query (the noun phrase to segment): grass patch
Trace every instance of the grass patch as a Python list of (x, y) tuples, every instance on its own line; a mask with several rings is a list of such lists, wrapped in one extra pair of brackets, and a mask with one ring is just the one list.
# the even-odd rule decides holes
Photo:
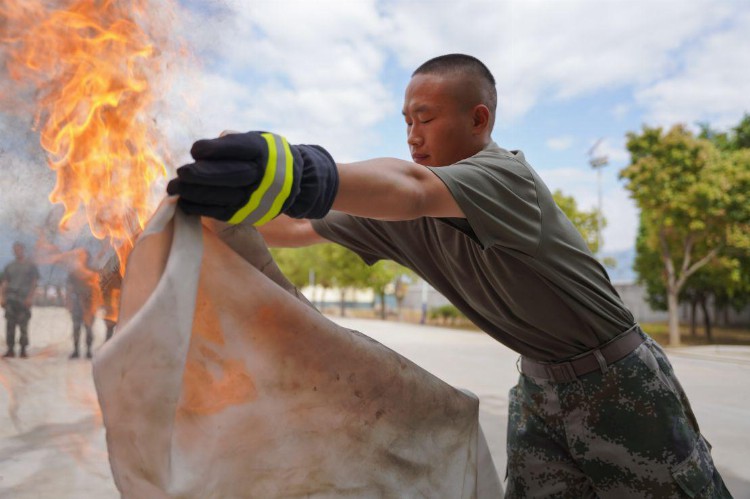
[[(750, 328), (738, 328), (712, 327), (713, 342), (709, 342), (707, 337), (703, 328), (698, 327), (695, 335), (691, 335), (689, 325), (680, 325), (680, 340), (682, 345), (703, 345), (714, 344), (737, 345), (750, 345)], [(659, 322), (655, 323), (641, 323), (642, 329), (661, 345), (667, 346), (669, 343), (668, 324), (664, 322)]]

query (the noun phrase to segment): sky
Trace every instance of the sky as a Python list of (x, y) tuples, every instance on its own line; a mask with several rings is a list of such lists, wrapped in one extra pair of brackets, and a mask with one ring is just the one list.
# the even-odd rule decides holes
[[(169, 66), (169, 82), (157, 117), (171, 152), (168, 167), (170, 171), (188, 160), (189, 145), (198, 138), (214, 137), (224, 130), (269, 130), (284, 135), (293, 143), (313, 143), (325, 146), (339, 163), (385, 156), (409, 159), (401, 107), (404, 89), (413, 70), (425, 60), (441, 54), (459, 52), (475, 55), (487, 65), (497, 79), (498, 113), (493, 138), (503, 148), (522, 151), (550, 188), (574, 197), (582, 209), (598, 206), (598, 176), (589, 163), (593, 156), (606, 156), (608, 162), (601, 172), (602, 208), (608, 224), (603, 234), (605, 251), (629, 250), (634, 247), (638, 214), (617, 174), (630, 161), (625, 147), (626, 133), (639, 131), (643, 125), (668, 127), (679, 122), (695, 128), (700, 121), (722, 130), (737, 124), (750, 106), (750, 0), (543, 0), (465, 0), (459, 1), (353, 0), (179, 0), (175, 13), (160, 12), (162, 2), (154, 0), (151, 14), (161, 31), (186, 46), (190, 55)], [(22, 173), (7, 174), (8, 153), (35, 147), (22, 123), (6, 117), (0, 120), (0, 154), (5, 153), (0, 189), (7, 194), (0, 204), (27, 207), (44, 203), (54, 178), (48, 172), (31, 181)]]

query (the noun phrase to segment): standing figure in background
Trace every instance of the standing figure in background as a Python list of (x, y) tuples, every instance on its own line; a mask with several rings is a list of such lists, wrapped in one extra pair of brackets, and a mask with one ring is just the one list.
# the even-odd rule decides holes
[(119, 260), (115, 257), (111, 257), (100, 271), (99, 280), (99, 286), (102, 296), (102, 304), (104, 311), (104, 322), (106, 326), (106, 333), (105, 342), (112, 337), (117, 321), (119, 309), (119, 302), (122, 279), (120, 272)]
[(105, 341), (109, 340), (112, 336), (116, 325), (120, 292), (121, 279), (119, 273), (117, 273), (108, 285), (102, 288), (103, 297), (104, 321), (106, 328), (106, 334)]
[(13, 248), (15, 259), (4, 268), (0, 288), (0, 302), (5, 310), (6, 326), (6, 336), (7, 350), (3, 357), (15, 357), (15, 331), (17, 325), (20, 331), (20, 357), (27, 358), (28, 336), (28, 324), (31, 317), (31, 308), (39, 275), (39, 271), (35, 264), (26, 258), (24, 244), (15, 241)]
[(85, 250), (80, 250), (77, 254), (76, 262), (72, 267), (67, 279), (66, 306), (71, 313), (73, 324), (73, 351), (70, 355), (71, 360), (80, 357), (79, 348), (81, 327), (85, 327), (86, 335), (87, 358), (92, 358), (93, 330), (93, 323), (96, 309), (101, 300), (97, 298), (96, 293), (98, 289), (98, 274), (89, 268), (90, 254)]

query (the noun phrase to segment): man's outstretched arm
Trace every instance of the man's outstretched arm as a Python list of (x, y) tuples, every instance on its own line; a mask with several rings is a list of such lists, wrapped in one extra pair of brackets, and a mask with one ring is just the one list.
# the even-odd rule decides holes
[[(331, 208), (357, 216), (386, 220), (405, 220), (423, 217), (464, 217), (461, 211), (443, 182), (426, 167), (403, 160), (384, 158), (346, 164), (336, 164), (328, 152), (320, 146), (290, 145), (283, 137), (269, 133), (249, 132), (196, 142), (190, 152), (195, 161), (178, 169), (178, 177), (168, 184), (168, 193), (180, 195), (179, 205), (185, 212), (225, 220), (231, 224), (246, 220), (259, 227), (267, 224), (282, 213), (296, 219), (322, 218)], [(294, 246), (320, 241), (313, 236), (307, 225), (278, 221), (277, 228), (265, 230), (270, 245)], [(282, 231), (285, 223), (288, 234)]]

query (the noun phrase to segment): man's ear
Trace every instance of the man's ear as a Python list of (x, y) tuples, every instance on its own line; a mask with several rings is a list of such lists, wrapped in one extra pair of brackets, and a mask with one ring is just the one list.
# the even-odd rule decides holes
[(490, 112), (487, 106), (483, 104), (479, 104), (474, 107), (473, 112), (473, 128), (474, 134), (479, 134), (483, 133), (487, 131), (490, 124)]

